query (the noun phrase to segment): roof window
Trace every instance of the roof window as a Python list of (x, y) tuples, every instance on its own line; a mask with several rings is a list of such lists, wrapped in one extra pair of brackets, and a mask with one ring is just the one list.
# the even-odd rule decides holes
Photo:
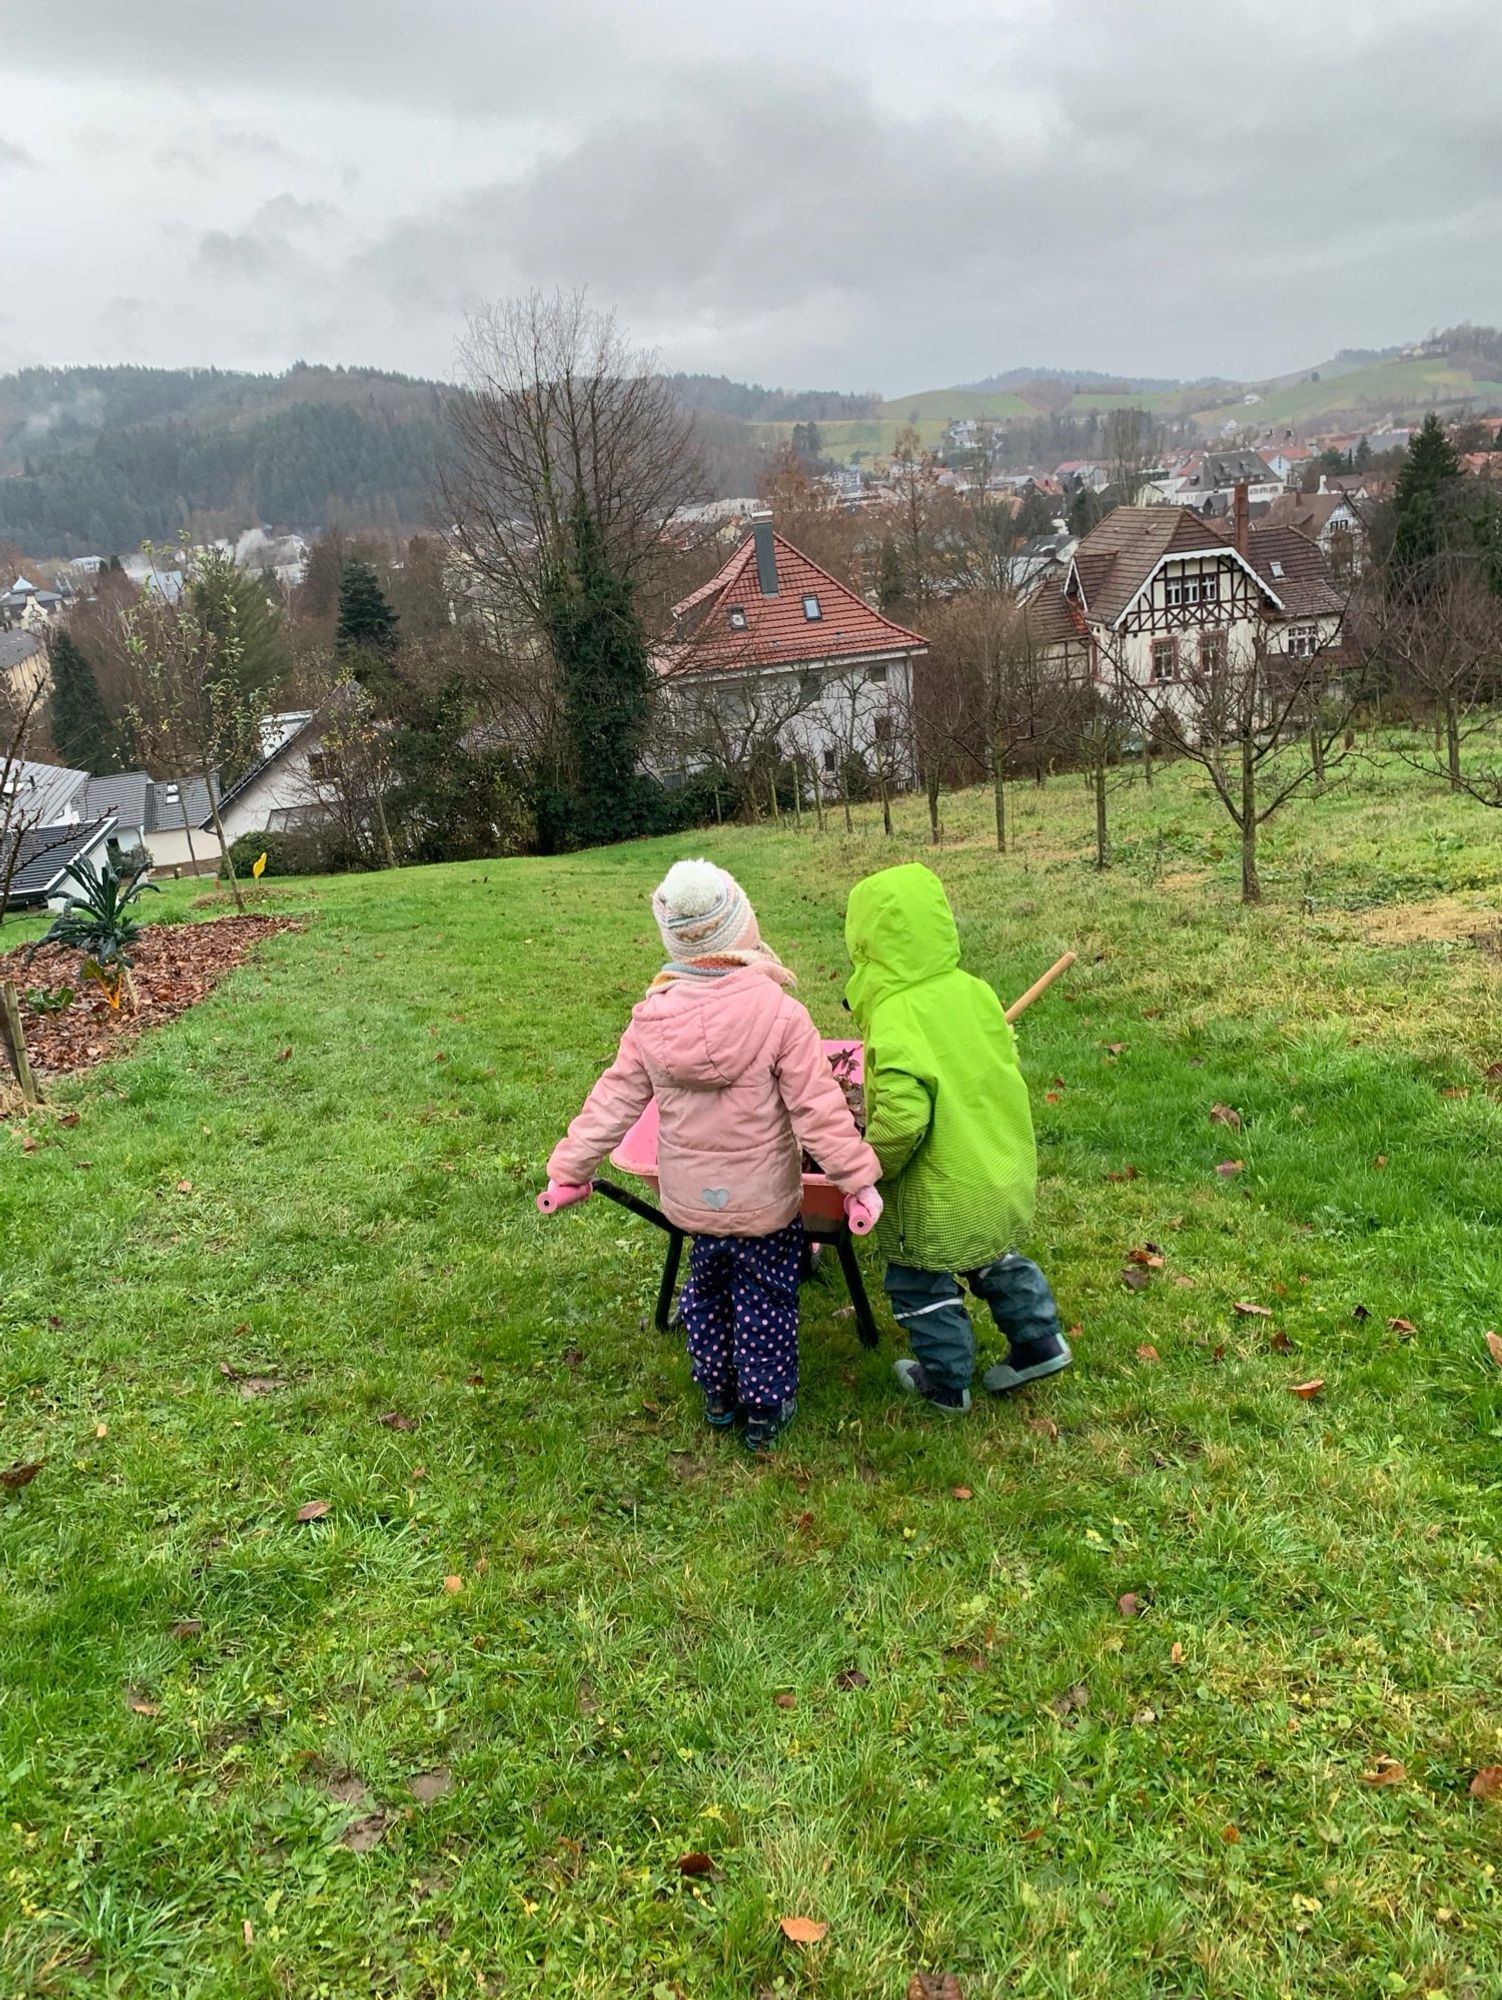
[(805, 619), (812, 622), (822, 619), (822, 608), (818, 596), (813, 594), (805, 594), (802, 601)]
[(730, 607), (728, 615), (728, 620), (730, 628), (735, 631), (746, 631), (748, 623), (745, 608), (739, 606)]
[(1271, 572), (1274, 578), (1281, 579), (1284, 575), (1284, 567), (1281, 561), (1273, 558), (1270, 563)]

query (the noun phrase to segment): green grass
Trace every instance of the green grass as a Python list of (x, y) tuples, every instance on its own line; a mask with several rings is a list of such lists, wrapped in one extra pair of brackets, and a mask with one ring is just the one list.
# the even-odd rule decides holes
[(961, 388), (919, 391), (909, 396), (891, 398), (882, 405), (883, 413), (900, 426), (912, 421), (912, 412), (917, 411), (919, 423), (935, 420), (943, 424), (955, 419), (973, 418), (997, 421), (1037, 414), (1032, 406), (1013, 390), (985, 391)]
[[(781, 1452), (762, 1466), (701, 1427), (682, 1354), (646, 1326), (660, 1241), (604, 1202), (544, 1224), (531, 1208), (543, 1161), (659, 958), (644, 898), (673, 854), (705, 846), (741, 873), (821, 1024), (838, 1031), (842, 898), (860, 872), (927, 851), (913, 805), (897, 835), (753, 829), (582, 855), (276, 886), (267, 901), (308, 918), (137, 1053), (55, 1094), (79, 1119), (0, 1133), (0, 1461), (45, 1459), (33, 1484), (0, 1498), (0, 1995), (209, 1996), (899, 1996), (917, 1966), (955, 1969), (971, 1998), (1303, 2000), (1303, 1995), (1491, 2000), (1502, 1988), (1502, 1810), (1467, 1795), (1473, 1771), (1501, 1760), (1502, 1379), (1481, 1342), (1502, 1301), (1502, 1101), (1482, 1071), (1499, 1057), (1499, 958), (1465, 940), (1500, 923), (1502, 820), (1384, 767), (1273, 823), (1264, 909), (1237, 908), (1232, 841), (1187, 768), (1117, 795), (1118, 867), (1096, 878), (1078, 780), (1013, 794), (1014, 853), (989, 851), (983, 796), (946, 801), (950, 841), (935, 857), (959, 909), (968, 963), (1013, 994), (1069, 944), (1081, 962), (1024, 1026), (1044, 1170), (1034, 1251), (1079, 1330), (1071, 1375), (949, 1428), (895, 1395), (891, 1341), (866, 1355), (830, 1282), (806, 1294), (804, 1407)], [(1167, 1261), (1141, 1294), (1119, 1281), (1126, 1251), (1154, 1240)], [(826, 1940), (801, 1952), (779, 1938), (780, 1915), (827, 1920)], [(341, 1844), (352, 1817), (392, 1815), (369, 1853)], [(420, 1805), (408, 1780), (441, 1766), (453, 1787)], [(713, 1881), (679, 1877), (685, 1850), (713, 1856)], [(1362, 1783), (1384, 1755), (1407, 1766), (1401, 1785)], [(220, 1363), (282, 1385), (245, 1396)]]
[[(893, 451), (899, 432), (907, 426), (906, 415), (900, 417), (839, 420), (829, 420), (818, 425), (821, 450), (835, 460), (846, 461), (858, 453), (867, 459), (886, 457)], [(764, 422), (752, 427), (761, 443), (775, 449), (791, 444), (794, 426), (790, 423)], [(922, 445), (935, 450), (943, 443), (946, 425), (942, 418), (928, 417), (916, 425)]]

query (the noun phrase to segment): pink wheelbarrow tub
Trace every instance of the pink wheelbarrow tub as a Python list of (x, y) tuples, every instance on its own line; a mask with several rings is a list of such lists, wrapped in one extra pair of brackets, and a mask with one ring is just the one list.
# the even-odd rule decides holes
[[(867, 1347), (878, 1344), (878, 1332), (862, 1279), (839, 1188), (820, 1172), (804, 1172), (801, 1214), (807, 1236), (803, 1278), (811, 1276), (817, 1255), (827, 1246), (833, 1246), (849, 1292), (859, 1337)], [(660, 1331), (669, 1331), (674, 1322), (674, 1298), (686, 1235), (653, 1203), (605, 1179), (595, 1178), (593, 1189), (664, 1231), (669, 1239), (654, 1320)], [(659, 1126), (658, 1107), (651, 1102), (610, 1157), (613, 1166), (643, 1183), (652, 1196), (658, 1192), (657, 1154)], [(831, 1058), (844, 1055), (856, 1080), (860, 1075), (861, 1043), (826, 1039), (822, 1047)]]

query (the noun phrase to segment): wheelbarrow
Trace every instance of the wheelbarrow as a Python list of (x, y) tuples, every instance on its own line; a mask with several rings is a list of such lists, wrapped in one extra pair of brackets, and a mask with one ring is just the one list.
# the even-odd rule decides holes
[[(864, 1285), (840, 1189), (822, 1173), (803, 1173), (801, 1214), (806, 1234), (803, 1280), (811, 1276), (817, 1256), (832, 1246), (846, 1283), (860, 1339), (869, 1348), (878, 1344), (878, 1330)], [(674, 1299), (686, 1236), (653, 1202), (604, 1178), (595, 1178), (592, 1189), (665, 1232), (668, 1241), (655, 1312), (655, 1324), (660, 1332), (669, 1332), (674, 1324)], [(658, 1189), (657, 1154), (659, 1113), (654, 1100), (611, 1155), (611, 1165), (638, 1180), (654, 1195)], [(822, 1045), (827, 1056), (848, 1055), (853, 1076), (860, 1077), (862, 1047), (858, 1041), (825, 1040)]]

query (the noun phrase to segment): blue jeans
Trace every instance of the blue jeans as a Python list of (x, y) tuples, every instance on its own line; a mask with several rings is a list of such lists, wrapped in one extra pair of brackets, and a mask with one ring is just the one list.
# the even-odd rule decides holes
[[(913, 1353), (935, 1386), (957, 1390), (968, 1388), (975, 1366), (975, 1339), (961, 1284), (953, 1273), (889, 1264), (883, 1281), (895, 1317), (908, 1334)], [(1021, 1368), (1050, 1350), (1061, 1337), (1057, 1306), (1045, 1275), (1035, 1263), (1012, 1252), (984, 1267), (960, 1274), (972, 1293), (987, 1305), (998, 1328), (1006, 1336), (1011, 1363)]]

